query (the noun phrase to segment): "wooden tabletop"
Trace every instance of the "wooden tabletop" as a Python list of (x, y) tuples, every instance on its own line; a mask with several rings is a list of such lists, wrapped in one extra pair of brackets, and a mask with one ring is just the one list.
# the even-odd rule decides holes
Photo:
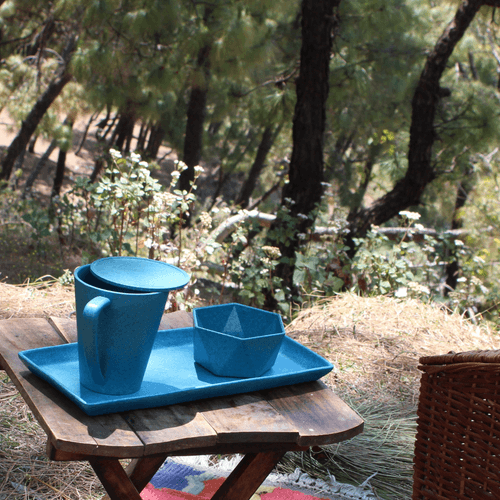
[[(14, 319), (0, 321), (0, 367), (6, 370), (48, 436), (48, 452), (52, 459), (59, 460), (95, 457), (134, 458), (168, 454), (175, 455), (225, 453), (248, 453), (279, 449), (292, 450), (344, 441), (362, 432), (364, 422), (355, 412), (320, 381), (300, 384), (245, 394), (201, 400), (190, 403), (90, 417), (56, 389), (30, 372), (19, 359), (18, 351), (76, 341), (76, 321), (69, 319), (49, 319)], [(160, 328), (166, 329), (192, 326), (192, 316), (184, 311), (165, 315)]]

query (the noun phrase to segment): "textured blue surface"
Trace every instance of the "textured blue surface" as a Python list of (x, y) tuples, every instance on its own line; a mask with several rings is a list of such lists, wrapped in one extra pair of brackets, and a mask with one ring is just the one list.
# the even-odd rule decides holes
[(193, 313), (194, 325), (194, 360), (218, 376), (243, 377), (257, 377), (269, 370), (274, 363), (285, 334), (285, 330), (279, 314), (239, 304), (231, 303), (194, 309)]
[(80, 381), (88, 389), (106, 394), (120, 395), (133, 393), (139, 390), (160, 323), (168, 296), (168, 291), (154, 292), (120, 291), (113, 285), (109, 285), (96, 278), (90, 271), (90, 264), (79, 268), (74, 272), (77, 322)]
[(184, 271), (172, 265), (159, 261), (137, 257), (120, 257), (103, 258), (95, 261), (90, 265), (91, 272), (97, 277), (106, 283), (122, 287), (128, 290), (145, 291), (153, 292), (162, 291), (168, 291), (183, 288), (189, 281), (189, 275)]
[(292, 339), (285, 337), (275, 362), (271, 369), (261, 376), (253, 378), (240, 378), (220, 377), (213, 374), (194, 362), (193, 351), (193, 328), (183, 328), (158, 332), (140, 390), (133, 394), (119, 396), (100, 394), (84, 388), (80, 384), (77, 347), (76, 343), (41, 348), (20, 352), (19, 356), (30, 370), (56, 387), (89, 415), (97, 415), (127, 410), (156, 407), (192, 401), (204, 398), (237, 394), (315, 380), (327, 374), (333, 367), (328, 361)]

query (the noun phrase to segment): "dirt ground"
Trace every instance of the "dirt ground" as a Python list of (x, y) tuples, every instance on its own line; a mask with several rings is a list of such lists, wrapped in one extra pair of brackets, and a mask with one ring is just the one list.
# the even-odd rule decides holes
[[(30, 280), (47, 275), (58, 277), (67, 269), (72, 270), (81, 264), (81, 248), (61, 249), (56, 240), (43, 248), (37, 247), (38, 242), (30, 240), (25, 231), (20, 237), (21, 224), (25, 230), (29, 226), (21, 221), (12, 224), (12, 219), (7, 206), (3, 206), (0, 200), (0, 283), (21, 284), (29, 278)], [(93, 121), (79, 154), (75, 154), (80, 144), (89, 120), (88, 115), (76, 120), (73, 131), (73, 145), (67, 154), (65, 180), (63, 187), (63, 192), (70, 187), (75, 178), (82, 176), (91, 176), (98, 147), (95, 136), (97, 119)], [(40, 173), (32, 190), (32, 199), (41, 206), (47, 203), (51, 192), (59, 150), (56, 148)], [(22, 169), (23, 173), (16, 186), (22, 191), (26, 180), (38, 161), (49, 146), (50, 142), (39, 136), (35, 144), (34, 153), (26, 153)], [(0, 115), (0, 152), (5, 151), (18, 132), (8, 114), (4, 110)], [(169, 182), (169, 176), (175, 156), (167, 147), (161, 147), (159, 154), (161, 169), (154, 174), (163, 182)], [(137, 128), (136, 135), (140, 132)]]
[[(81, 264), (81, 248), (61, 249), (56, 240), (46, 248), (40, 248), (24, 234), (20, 237), (20, 224), (25, 230), (29, 226), (21, 221), (13, 224), (7, 207), (0, 198), (0, 283), (21, 284), (27, 280), (47, 275), (58, 277), (67, 269), (72, 270)], [(81, 148), (80, 145), (89, 121), (89, 116), (84, 116), (76, 120), (73, 129), (73, 144), (67, 154), (65, 179), (62, 192), (69, 189), (75, 178), (83, 176), (89, 177), (94, 167), (94, 161), (100, 151), (96, 138), (97, 124), (102, 116), (93, 120)], [(39, 175), (32, 190), (31, 199), (43, 206), (48, 202), (52, 188), (59, 151), (56, 147)], [(163, 144), (159, 150), (157, 161), (160, 168), (153, 171), (152, 175), (165, 185), (169, 184), (171, 180), (170, 174), (178, 155), (168, 147)], [(204, 163), (206, 173), (202, 175), (197, 184), (197, 197), (201, 200), (213, 196), (217, 189), (218, 176), (214, 175), (219, 167), (214, 163)], [(26, 180), (38, 161), (49, 146), (49, 142), (40, 136), (35, 143), (34, 153), (26, 153), (22, 169), (23, 173), (17, 184), (17, 189), (22, 191)], [(17, 132), (8, 114), (4, 111), (0, 113), (0, 158), (15, 136)], [(237, 175), (225, 182), (222, 194), (227, 200), (233, 199), (241, 183)], [(136, 124), (131, 148), (133, 151), (141, 127)], [(75, 154), (80, 149), (79, 155)]]

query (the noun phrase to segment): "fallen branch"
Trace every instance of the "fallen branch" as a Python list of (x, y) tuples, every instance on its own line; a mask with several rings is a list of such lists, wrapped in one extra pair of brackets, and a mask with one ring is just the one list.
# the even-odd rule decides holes
[[(244, 210), (229, 218), (211, 232), (210, 240), (220, 243), (226, 239), (238, 226), (249, 219), (255, 220), (263, 227), (270, 227), (272, 223), (276, 218), (276, 215), (263, 213), (257, 210), (252, 210), (248, 211)], [(409, 239), (417, 239), (422, 238), (427, 235), (437, 238), (453, 237), (457, 239), (462, 239), (468, 234), (467, 230), (461, 229), (440, 231), (430, 228), (419, 228), (421, 229), (411, 228), (410, 234), (408, 228), (394, 227), (377, 228), (377, 232), (394, 238), (408, 234)], [(334, 236), (338, 234), (338, 230), (334, 228), (324, 227), (316, 227), (312, 233), (312, 237), (315, 241), (322, 237), (329, 236)]]
[(275, 215), (263, 213), (256, 210), (248, 211), (244, 210), (226, 220), (211, 233), (210, 239), (220, 243), (228, 236), (242, 223), (248, 219), (253, 219), (258, 221), (261, 226), (266, 227), (270, 227), (271, 223), (276, 219)]

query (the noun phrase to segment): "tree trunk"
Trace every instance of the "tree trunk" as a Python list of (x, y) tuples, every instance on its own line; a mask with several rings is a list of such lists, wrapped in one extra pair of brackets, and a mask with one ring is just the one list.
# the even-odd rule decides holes
[(147, 137), (150, 127), (150, 123), (146, 124), (143, 120), (141, 123), (139, 135), (137, 141), (136, 150), (141, 152), (141, 156), (145, 151), (146, 137)]
[(56, 30), (56, 24), (53, 16), (50, 16), (45, 22), (42, 29), (34, 38), (31, 43), (25, 46), (23, 51), (25, 56), (35, 56), (44, 49), (47, 43)]
[[(460, 216), (460, 209), (464, 207), (469, 195), (472, 190), (473, 184), (471, 178), (473, 171), (470, 167), (465, 174), (464, 179), (459, 184), (455, 204), (451, 229), (454, 230), (461, 229), (463, 225), (462, 219)], [(452, 291), (456, 289), (458, 277), (459, 267), (458, 258), (455, 251), (453, 260), (447, 264), (445, 269), (446, 279), (444, 291), (444, 295), (447, 296)]]
[(57, 146), (57, 142), (54, 138), (49, 146), (42, 156), (36, 164), (27, 179), (23, 190), (22, 199), (25, 199), (29, 194), (35, 181), (45, 165), (48, 159), (54, 150)]
[(76, 45), (76, 38), (73, 36), (69, 41), (63, 53), (64, 66), (60, 74), (49, 84), (47, 88), (39, 98), (26, 118), (23, 122), (17, 135), (11, 143), (7, 150), (6, 155), (2, 163), (2, 170), (0, 174), (0, 180), (8, 181), (10, 177), (14, 163), (19, 154), (25, 149), (31, 137), (47, 110), (72, 77), (68, 69), (69, 62)]
[(254, 190), (261, 172), (264, 167), (266, 160), (268, 154), (277, 136), (273, 131), (273, 127), (269, 125), (264, 129), (254, 162), (246, 179), (235, 201), (235, 204), (240, 206), (242, 209), (246, 209), (249, 204), (251, 195)]
[(362, 207), (364, 198), (368, 188), (368, 186), (372, 177), (373, 168), (377, 157), (382, 147), (378, 144), (370, 146), (367, 159), (366, 159), (363, 170), (363, 177), (359, 186), (353, 196), (350, 197), (348, 220), (353, 217)]
[(101, 110), (95, 111), (91, 116), (88, 121), (81, 139), (76, 151), (75, 152), (75, 156), (79, 156), (81, 149), (82, 149), (88, 134), (90, 127), (92, 123), (99, 115), (102, 111), (102, 108)]
[(146, 150), (146, 157), (151, 160), (155, 160), (157, 158), (159, 149), (162, 143), (163, 139), (165, 135), (165, 131), (159, 122), (156, 124), (151, 126), (150, 131), (148, 143)]
[(193, 86), (191, 90), (187, 113), (187, 119), (183, 153), (183, 160), (188, 168), (182, 172), (179, 181), (179, 189), (189, 191), (194, 180), (194, 167), (199, 165), (202, 153), (203, 135), (203, 130), (206, 112), (206, 106), (208, 90), (208, 84), (210, 77), (210, 61), (209, 57), (211, 48), (210, 45), (204, 45), (198, 53), (197, 66), (201, 74), (201, 83)]
[[(26, 152), (26, 147), (19, 155), (17, 159), (13, 168), (14, 172), (10, 179), (10, 185), (13, 190), (17, 190), (20, 178), (22, 174)], [(19, 176), (18, 174), (19, 171)]]
[[(65, 165), (67, 153), (67, 149), (61, 149), (60, 147), (58, 158), (52, 191), (51, 194), (51, 199), (55, 196), (59, 196), (64, 181)], [(71, 130), (73, 127), (73, 121), (68, 119), (67, 123)]]
[(35, 154), (35, 148), (36, 142), (38, 138), (38, 135), (34, 134), (36, 135), (33, 135), (29, 142), (28, 147), (28, 152), (33, 154), (34, 152)]
[(449, 94), (439, 86), (440, 78), (455, 47), (462, 37), (481, 6), (485, 4), (492, 4), (483, 0), (464, 0), (458, 9), (453, 19), (446, 28), (429, 55), (416, 87), (412, 101), (412, 116), (410, 130), (410, 140), (408, 156), (408, 168), (404, 178), (399, 181), (390, 192), (374, 202), (369, 208), (363, 209), (352, 215), (348, 221), (350, 231), (346, 242), (350, 248), (349, 255), (353, 256), (356, 251), (353, 238), (363, 237), (372, 225), (380, 225), (394, 217), (402, 210), (420, 204), (420, 199), (427, 185), (435, 179), (436, 174), (432, 160), (432, 149), (435, 138), (434, 121), (439, 100)]
[(130, 150), (130, 145), (135, 122), (135, 113), (133, 112), (131, 103), (127, 103), (125, 110), (122, 111), (118, 122), (111, 142), (116, 149), (128, 153)]
[(117, 118), (118, 118), (119, 113), (116, 113), (111, 121), (109, 120), (111, 111), (111, 107), (108, 107), (106, 117), (97, 125), (99, 129), (103, 129), (107, 126), (106, 130), (98, 137), (101, 141), (105, 141), (107, 136), (113, 128)]
[(95, 183), (104, 168), (106, 161), (106, 153), (103, 153), (97, 157), (94, 163), (94, 167), (90, 177), (89, 180), (90, 183)]
[[(198, 50), (195, 76), (196, 80), (191, 86), (191, 90), (187, 113), (187, 119), (183, 151), (183, 160), (188, 168), (182, 172), (179, 181), (179, 189), (189, 191), (191, 188), (191, 184), (194, 180), (194, 167), (199, 165), (202, 156), (203, 134), (203, 130), (206, 112), (206, 106), (210, 77), (210, 60), (211, 44), (208, 42)], [(205, 26), (209, 23), (214, 7), (207, 4), (205, 7), (203, 19)], [(187, 218), (186, 223), (191, 223)]]
[[(297, 218), (297, 225), (290, 240), (285, 242), (280, 240), (279, 246), (283, 260), (275, 272), (283, 281), (283, 286), (294, 292), (293, 278), (295, 253), (300, 244), (299, 234), (306, 232), (312, 223), (312, 219), (296, 217), (302, 214), (306, 216), (313, 213), (321, 199), (323, 192), (323, 139), (325, 124), (325, 107), (329, 89), (329, 67), (333, 37), (338, 26), (337, 10), (341, 0), (302, 0), (302, 43), (300, 57), (300, 71), (296, 86), (297, 98), (293, 121), (293, 148), (289, 171), (289, 183), (284, 186), (282, 197), (282, 206), (289, 206), (292, 216)], [(270, 292), (266, 294), (266, 306), (274, 309), (275, 301)], [(279, 231), (281, 222), (277, 219), (272, 229)]]

